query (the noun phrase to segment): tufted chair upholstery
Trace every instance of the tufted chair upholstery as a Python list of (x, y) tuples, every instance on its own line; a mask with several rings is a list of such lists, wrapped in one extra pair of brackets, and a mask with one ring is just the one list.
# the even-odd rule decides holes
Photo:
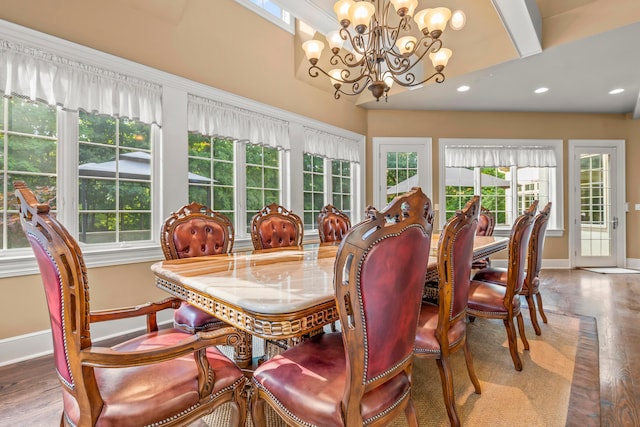
[(321, 243), (334, 242), (338, 242), (342, 240), (345, 234), (349, 231), (351, 224), (349, 217), (341, 211), (329, 204), (323, 207), (318, 217), (318, 230)]
[(302, 222), (299, 216), (280, 205), (276, 204), (271, 204), (266, 206), (253, 217), (251, 223), (251, 234), (253, 245), (255, 250), (295, 246), (302, 246), (303, 234), (303, 229)]
[[(464, 350), (468, 373), (477, 394), (481, 394), (481, 387), (474, 370), (472, 357), (466, 335), (467, 318), (466, 313), (470, 281), (472, 254), (480, 207), (480, 196), (474, 196), (464, 208), (447, 221), (440, 236), (438, 247), (438, 305), (427, 302), (422, 304), (416, 336), (414, 353), (416, 357), (436, 359), (440, 373), (445, 405), (452, 426), (460, 426), (460, 421), (456, 409), (450, 360), (450, 354), (462, 348)], [(421, 381), (417, 376), (415, 381)]]
[[(481, 208), (478, 220), (478, 226), (477, 230), (476, 235), (481, 236), (492, 236), (494, 231), (495, 223), (495, 217), (493, 213), (486, 208), (482, 207)], [(482, 269), (490, 266), (490, 260), (489, 257), (473, 262), (472, 267), (474, 269)]]
[(429, 254), (433, 220), (430, 200), (417, 188), (395, 199), (385, 210), (372, 212), (368, 218), (353, 227), (340, 244), (336, 258), (334, 276), (336, 305), (341, 319), (342, 331), (317, 335), (264, 362), (254, 371), (251, 408), (254, 426), (265, 427), (264, 405), (268, 403), (288, 425), (333, 427), (340, 426), (387, 425), (404, 411), (409, 426), (417, 427), (417, 418), (411, 394), (411, 374), (416, 327)]
[[(519, 293), (527, 299), (532, 325), (537, 336), (541, 334), (541, 330), (537, 320), (536, 311), (536, 304), (534, 300), (536, 296), (539, 313), (545, 324), (547, 320), (542, 303), (542, 299), (539, 288), (540, 286), (539, 273), (541, 269), (544, 241), (552, 204), (549, 202), (535, 218), (529, 242), (526, 274), (522, 289)], [(508, 279), (508, 270), (503, 268), (489, 267), (476, 273), (474, 278), (478, 280), (505, 285)]]
[[(157, 330), (156, 314), (159, 310), (177, 308), (179, 300), (170, 298), (158, 303), (148, 303), (140, 306), (113, 310), (91, 311), (87, 273), (80, 248), (64, 227), (50, 214), (48, 205), (39, 204), (34, 194), (21, 182), (15, 182), (16, 194), (19, 200), (21, 225), (35, 255), (40, 271), (51, 321), (55, 366), (62, 389), (63, 410), (60, 426), (134, 426), (151, 425), (174, 426), (191, 424), (223, 403), (232, 402), (233, 426), (244, 426), (246, 418), (246, 399), (243, 395), (246, 381), (242, 371), (217, 349), (215, 345), (230, 345), (241, 338), (231, 326), (203, 335), (187, 335), (176, 329)], [(147, 316), (148, 331), (140, 336), (111, 347), (100, 347), (92, 344), (90, 325), (95, 322), (137, 317)]]
[(518, 327), (525, 350), (529, 350), (529, 345), (526, 339), (522, 314), (520, 296), (524, 283), (528, 246), (538, 201), (534, 201), (524, 214), (519, 216), (513, 224), (509, 240), (508, 255), (508, 266), (506, 276), (506, 281), (502, 284), (481, 280), (480, 272), (475, 275), (470, 285), (468, 305), (468, 316), (503, 320), (507, 333), (511, 356), (516, 370), (522, 371), (522, 362), (518, 354), (517, 345), (517, 337), (513, 319), (517, 317)]
[[(172, 213), (165, 221), (161, 230), (161, 245), (166, 259), (176, 259), (229, 253), (232, 249), (234, 240), (234, 230), (233, 225), (227, 217), (203, 205), (193, 202)], [(214, 316), (183, 301), (174, 314), (174, 326), (189, 333), (210, 330), (227, 325)]]

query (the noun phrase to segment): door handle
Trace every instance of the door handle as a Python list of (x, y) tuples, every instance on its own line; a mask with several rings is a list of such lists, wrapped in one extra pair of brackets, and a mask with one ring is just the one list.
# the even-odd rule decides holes
[(613, 225), (613, 228), (614, 230), (617, 229), (619, 220), (618, 221), (618, 217), (613, 217), (613, 220), (611, 221)]

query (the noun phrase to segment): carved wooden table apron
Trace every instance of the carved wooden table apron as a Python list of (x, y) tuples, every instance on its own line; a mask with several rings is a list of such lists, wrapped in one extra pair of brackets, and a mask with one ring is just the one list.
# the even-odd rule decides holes
[[(285, 248), (161, 261), (151, 266), (158, 287), (212, 314), (244, 332), (243, 343), (235, 347), (234, 357), (239, 366), (246, 368), (252, 365), (252, 335), (268, 340), (300, 339), (317, 333), (326, 325), (339, 320), (334, 301), (333, 270), (338, 245), (310, 245), (303, 247)], [(506, 248), (508, 238), (477, 237), (474, 246), (474, 259), (479, 259)], [(437, 258), (431, 256), (426, 280), (437, 279)], [(432, 254), (436, 254), (438, 236), (434, 235), (432, 241)]]

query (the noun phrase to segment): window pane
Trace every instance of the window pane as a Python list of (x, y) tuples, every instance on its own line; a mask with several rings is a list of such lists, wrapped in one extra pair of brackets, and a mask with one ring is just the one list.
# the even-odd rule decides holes
[(152, 240), (151, 212), (152, 208), (151, 185), (151, 125), (115, 117), (101, 116), (80, 111), (79, 116), (79, 185), (79, 240), (87, 244), (145, 240)]
[(48, 140), (40, 138), (8, 135), (8, 169), (12, 171), (51, 173), (55, 174), (56, 170), (56, 153), (57, 145), (55, 140)]
[(149, 125), (126, 119), (120, 119), (119, 124), (119, 134), (120, 140), (119, 142), (121, 146), (148, 150), (151, 148), (151, 140), (150, 136), (151, 128)]
[(116, 181), (112, 180), (80, 178), (80, 199), (82, 203), (79, 207), (79, 211), (105, 211), (109, 210), (114, 211), (116, 210)]
[(54, 212), (57, 207), (57, 108), (15, 97), (0, 97), (0, 250), (28, 247), (28, 243), (24, 236), (19, 223), (17, 199), (14, 194), (13, 181), (24, 181), (34, 192), (40, 202), (49, 203)]
[(97, 213), (80, 213), (79, 218), (79, 241), (89, 244), (98, 243), (111, 243), (116, 242), (116, 213)]
[(234, 144), (232, 140), (200, 135), (194, 132), (189, 132), (189, 192), (191, 201), (195, 201), (223, 214), (231, 219), (234, 217), (235, 205), (235, 159)]
[(102, 116), (91, 114), (80, 114), (79, 121), (79, 141), (87, 142), (91, 142), (108, 145), (116, 145), (116, 120), (114, 117), (106, 116)]
[(266, 205), (273, 203), (280, 203), (280, 185), (279, 172), (280, 164), (279, 160), (280, 156), (276, 149), (254, 145), (245, 145), (246, 155), (246, 181), (247, 225), (246, 232), (249, 232), (249, 228), (250, 220), (256, 212)]
[(188, 135), (188, 144), (189, 148), (188, 155), (190, 156), (203, 158), (210, 159), (211, 157), (212, 144), (210, 138), (191, 131)]

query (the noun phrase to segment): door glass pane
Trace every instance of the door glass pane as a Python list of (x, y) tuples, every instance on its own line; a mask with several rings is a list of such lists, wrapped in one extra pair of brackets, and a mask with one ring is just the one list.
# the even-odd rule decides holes
[(612, 222), (609, 216), (611, 204), (610, 169), (610, 155), (602, 153), (590, 154), (581, 154), (580, 189), (580, 222), (581, 244), (581, 256), (610, 256), (612, 252)]
[(404, 193), (408, 191), (413, 187), (418, 186), (417, 152), (387, 152), (387, 162), (386, 166), (387, 174), (386, 185), (387, 189), (386, 194), (386, 199), (387, 203), (393, 200), (396, 196)]

